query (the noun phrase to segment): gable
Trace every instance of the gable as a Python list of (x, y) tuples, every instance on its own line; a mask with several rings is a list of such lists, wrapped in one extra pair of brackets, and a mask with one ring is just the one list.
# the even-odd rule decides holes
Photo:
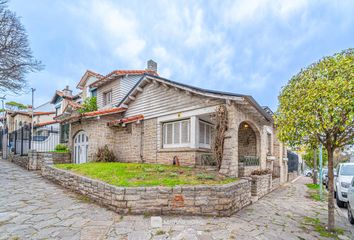
[(214, 99), (197, 95), (191, 94), (185, 91), (182, 91), (176, 88), (164, 86), (160, 84), (156, 83), (149, 83), (143, 87), (143, 91), (134, 96), (134, 100), (130, 102), (124, 116), (129, 117), (141, 114), (144, 115), (145, 119), (162, 116), (168, 114), (176, 113), (184, 111), (219, 105), (220, 104), (226, 102), (220, 99)]

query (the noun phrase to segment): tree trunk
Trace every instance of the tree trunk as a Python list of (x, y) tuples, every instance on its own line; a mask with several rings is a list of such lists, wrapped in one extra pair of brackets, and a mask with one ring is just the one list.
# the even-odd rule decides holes
[(334, 185), (333, 160), (333, 150), (331, 147), (327, 147), (328, 159), (328, 186), (329, 190), (328, 197), (328, 230), (333, 232), (335, 223), (334, 208), (335, 210), (334, 201)]
[(317, 184), (317, 151), (318, 150), (314, 149), (314, 164), (313, 179), (313, 183), (316, 184)]

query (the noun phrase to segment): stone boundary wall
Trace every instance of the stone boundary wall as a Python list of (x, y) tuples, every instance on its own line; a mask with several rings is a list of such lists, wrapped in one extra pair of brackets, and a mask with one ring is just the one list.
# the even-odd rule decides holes
[(28, 156), (23, 156), (11, 153), (10, 155), (9, 153), (9, 160), (17, 165), (18, 165), (26, 169), (29, 169), (29, 160)]
[(10, 161), (26, 169), (31, 170), (40, 170), (44, 165), (48, 165), (64, 163), (71, 163), (71, 154), (69, 153), (61, 153), (49, 152), (47, 153), (43, 152), (29, 151), (27, 156), (23, 156), (11, 154), (10, 157)]
[(260, 166), (244, 166), (243, 164), (239, 164), (238, 167), (238, 177), (246, 177), (251, 176), (251, 173), (255, 170), (261, 169), (260, 168)]
[(272, 191), (278, 188), (279, 186), (280, 188), (280, 177), (276, 178), (272, 178), (272, 188), (271, 189)]
[(251, 193), (253, 197), (257, 197), (258, 199), (262, 197), (268, 193), (272, 190), (272, 176), (271, 174), (268, 174), (264, 175), (252, 175), (250, 176), (252, 180), (250, 181), (252, 182), (251, 189)]
[(229, 216), (247, 205), (251, 204), (251, 181), (242, 179), (235, 182), (223, 185), (215, 185), (163, 187), (118, 187), (96, 180), (92, 179), (64, 170), (58, 169), (52, 166), (46, 165), (42, 167), (42, 176), (62, 186), (80, 194), (87, 196), (92, 200), (114, 211), (125, 214), (165, 214), (194, 215), (223, 216)]
[(292, 171), (294, 172), (289, 172), (288, 175), (288, 181), (290, 182), (295, 179), (298, 175), (297, 171)]

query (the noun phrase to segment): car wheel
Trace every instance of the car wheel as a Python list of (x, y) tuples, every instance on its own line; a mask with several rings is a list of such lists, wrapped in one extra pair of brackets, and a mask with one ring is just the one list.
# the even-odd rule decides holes
[(348, 204), (348, 220), (353, 226), (354, 224), (354, 220), (353, 216), (351, 212), (351, 209), (349, 203)]
[(343, 208), (345, 207), (345, 202), (344, 202), (338, 199), (340, 198), (336, 195), (336, 202), (338, 207)]

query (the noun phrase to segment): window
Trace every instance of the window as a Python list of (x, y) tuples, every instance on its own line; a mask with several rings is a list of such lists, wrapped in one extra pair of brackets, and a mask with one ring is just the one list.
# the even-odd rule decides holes
[(97, 89), (93, 89), (89, 90), (91, 91), (91, 97), (96, 97), (97, 95)]
[(190, 142), (190, 121), (188, 120), (183, 120), (181, 121), (171, 122), (163, 124), (163, 146), (164, 148), (175, 147), (188, 147)]
[(199, 121), (199, 146), (205, 148), (210, 148), (211, 138), (211, 134), (212, 128), (211, 124), (205, 122)]
[(108, 91), (110, 92), (107, 92), (103, 94), (104, 100), (104, 105), (107, 105), (112, 103), (112, 91)]
[(68, 141), (69, 137), (69, 124), (63, 124), (65, 125), (61, 125), (60, 128), (60, 142), (62, 143), (66, 143)]
[(272, 155), (271, 148), (271, 142), (272, 144), (271, 138), (271, 134), (269, 133), (267, 133), (267, 155), (270, 156)]

